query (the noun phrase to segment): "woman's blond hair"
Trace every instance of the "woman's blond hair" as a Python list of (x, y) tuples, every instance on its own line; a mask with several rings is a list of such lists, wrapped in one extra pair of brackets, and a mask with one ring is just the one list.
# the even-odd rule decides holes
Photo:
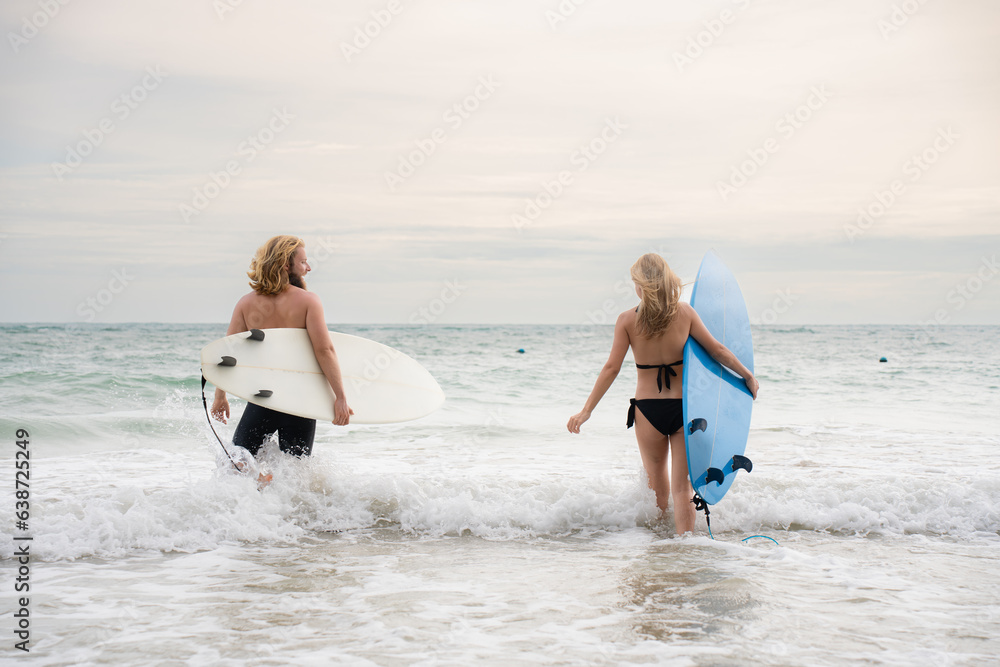
[(636, 318), (636, 330), (639, 335), (649, 338), (657, 337), (663, 334), (676, 315), (682, 287), (680, 280), (661, 256), (654, 253), (647, 253), (638, 259), (630, 270), (632, 279), (641, 291), (641, 301)]
[(249, 284), (257, 294), (272, 295), (281, 293), (289, 284), (288, 274), (283, 269), (288, 266), (294, 254), (299, 247), (304, 247), (304, 242), (298, 237), (287, 235), (280, 235), (271, 238), (257, 250), (250, 263), (250, 270), (246, 274), (250, 279)]

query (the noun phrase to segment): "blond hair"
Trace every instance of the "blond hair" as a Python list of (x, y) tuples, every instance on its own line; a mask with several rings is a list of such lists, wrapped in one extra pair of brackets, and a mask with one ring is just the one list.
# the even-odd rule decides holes
[(250, 263), (250, 270), (246, 273), (250, 280), (249, 284), (256, 293), (264, 295), (273, 295), (281, 293), (290, 284), (287, 272), (283, 271), (289, 264), (294, 254), (299, 247), (304, 247), (304, 242), (298, 237), (287, 235), (279, 235), (271, 238), (257, 250)]
[(641, 293), (641, 300), (636, 319), (636, 330), (639, 335), (649, 338), (657, 337), (663, 334), (676, 315), (682, 287), (680, 280), (661, 256), (654, 253), (647, 253), (638, 259), (630, 270), (631, 278), (639, 288)]

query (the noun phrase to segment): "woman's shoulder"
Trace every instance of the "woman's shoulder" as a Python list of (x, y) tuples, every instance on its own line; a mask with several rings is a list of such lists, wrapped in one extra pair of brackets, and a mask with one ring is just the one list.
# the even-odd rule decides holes
[(628, 323), (636, 321), (637, 312), (637, 308), (630, 308), (620, 313), (617, 318), (617, 322), (622, 323)]

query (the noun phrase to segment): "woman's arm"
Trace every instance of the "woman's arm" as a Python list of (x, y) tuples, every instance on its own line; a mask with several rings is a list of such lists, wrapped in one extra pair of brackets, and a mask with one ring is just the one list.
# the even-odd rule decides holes
[(615, 324), (614, 337), (610, 354), (599, 375), (582, 411), (571, 417), (567, 425), (568, 430), (573, 433), (579, 433), (581, 425), (589, 419), (592, 412), (617, 377), (630, 344), (628, 334), (624, 324), (626, 313), (622, 313)]
[(319, 364), (335, 395), (333, 424), (346, 426), (353, 411), (347, 404), (338, 359), (328, 331), (321, 302), (317, 296), (310, 294), (306, 314), (306, 329), (313, 347), (314, 353)]
[(687, 304), (686, 310), (690, 313), (691, 318), (690, 337), (694, 338), (709, 354), (714, 360), (732, 370), (743, 377), (749, 391), (755, 400), (757, 395), (759, 384), (753, 375), (737, 357), (708, 331), (697, 312)]

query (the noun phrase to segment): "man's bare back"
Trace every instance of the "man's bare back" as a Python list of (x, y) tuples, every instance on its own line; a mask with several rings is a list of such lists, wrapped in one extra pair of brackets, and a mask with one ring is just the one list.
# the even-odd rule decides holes
[(257, 328), (306, 328), (307, 315), (309, 308), (319, 306), (319, 298), (314, 294), (290, 284), (282, 293), (275, 295), (262, 295), (251, 291), (238, 301), (233, 315), (234, 319), (241, 318), (239, 324), (246, 330)]

